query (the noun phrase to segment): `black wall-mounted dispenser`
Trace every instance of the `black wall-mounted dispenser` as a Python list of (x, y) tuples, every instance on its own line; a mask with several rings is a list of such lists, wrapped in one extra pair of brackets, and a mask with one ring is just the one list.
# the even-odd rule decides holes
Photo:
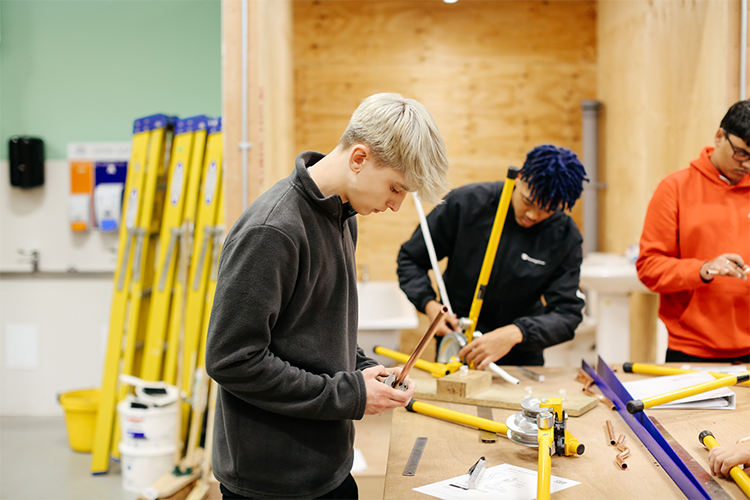
[(44, 143), (42, 139), (23, 136), (15, 136), (10, 138), (9, 143), (9, 150), (10, 180), (11, 185), (23, 188), (32, 188), (44, 184), (44, 164), (45, 160), (44, 147)]

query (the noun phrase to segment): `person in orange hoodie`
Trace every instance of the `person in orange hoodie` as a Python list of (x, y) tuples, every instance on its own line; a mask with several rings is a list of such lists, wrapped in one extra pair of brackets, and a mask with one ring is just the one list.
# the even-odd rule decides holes
[(714, 138), (715, 147), (707, 146), (689, 167), (672, 173), (660, 182), (649, 205), (640, 242), (640, 253), (636, 264), (640, 280), (651, 290), (660, 294), (659, 315), (668, 330), (667, 362), (750, 362), (750, 283), (748, 279), (750, 254), (750, 100), (736, 102), (724, 116)]

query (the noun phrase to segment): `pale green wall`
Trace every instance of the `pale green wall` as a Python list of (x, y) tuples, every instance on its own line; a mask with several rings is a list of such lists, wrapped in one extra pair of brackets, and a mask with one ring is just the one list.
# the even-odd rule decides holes
[(128, 141), (131, 137), (133, 119), (151, 114), (163, 113), (185, 117), (198, 114), (217, 116), (221, 113), (221, 0), (0, 0), (0, 159), (7, 159), (7, 141), (12, 135), (25, 134), (44, 138), (47, 159), (65, 159), (68, 141)]

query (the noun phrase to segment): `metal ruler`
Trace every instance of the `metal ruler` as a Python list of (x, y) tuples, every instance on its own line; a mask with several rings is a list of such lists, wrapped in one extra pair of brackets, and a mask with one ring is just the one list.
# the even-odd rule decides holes
[(677, 440), (661, 425), (655, 417), (649, 417), (656, 428), (671, 446), (700, 483), (704, 486), (713, 500), (728, 500), (732, 498), (721, 486), (692, 456), (685, 448), (681, 446)]
[(416, 472), (418, 466), (427, 441), (427, 437), (418, 437), (413, 447), (409, 458), (407, 462), (403, 472), (403, 476), (414, 476)]
[[(497, 440), (497, 435), (496, 433), (484, 430), (480, 430), (480, 438), (482, 442), (489, 443), (495, 443)], [(484, 418), (489, 420), (493, 420), (492, 408), (483, 406), (477, 406), (477, 417)]]
[(611, 400), (616, 407), (619, 414), (684, 494), (689, 499), (701, 499), (710, 500), (711, 498), (706, 490), (685, 464), (666, 440), (656, 428), (644, 411), (635, 415), (628, 413), (625, 403), (633, 399), (606, 362), (599, 355), (596, 371), (584, 360), (582, 360), (582, 367), (594, 380), (604, 396)]

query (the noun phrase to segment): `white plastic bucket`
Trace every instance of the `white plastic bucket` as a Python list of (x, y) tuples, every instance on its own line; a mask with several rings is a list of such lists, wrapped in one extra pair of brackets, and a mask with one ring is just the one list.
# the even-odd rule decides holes
[(168, 447), (159, 447), (137, 448), (128, 445), (122, 440), (119, 444), (122, 481), (122, 486), (124, 490), (137, 493), (152, 485), (156, 480), (173, 469), (175, 448), (174, 444)]
[(118, 412), (120, 416), (121, 442), (132, 448), (161, 448), (174, 446), (177, 429), (177, 410), (179, 406), (175, 403), (161, 407), (157, 407), (140, 402), (138, 398), (129, 396), (118, 404)]

